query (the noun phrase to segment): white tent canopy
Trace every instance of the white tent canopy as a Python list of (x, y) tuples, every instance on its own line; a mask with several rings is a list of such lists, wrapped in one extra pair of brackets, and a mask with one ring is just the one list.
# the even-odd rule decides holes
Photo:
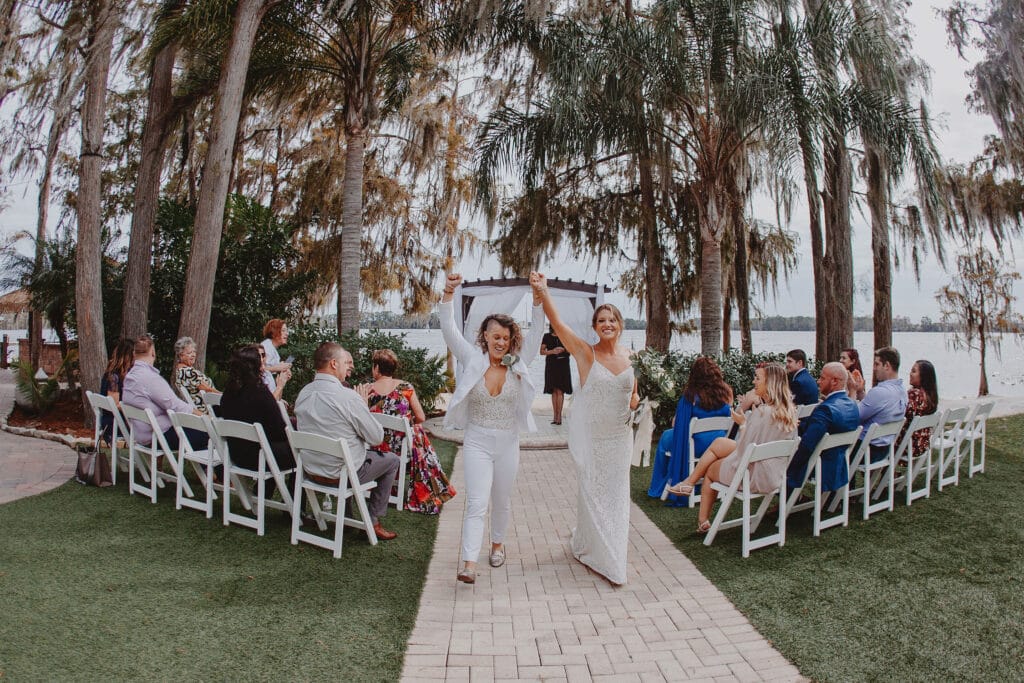
[[(495, 313), (513, 313), (525, 297), (532, 297), (532, 291), (526, 278), (508, 278), (475, 281), (463, 283), (456, 291), (456, 300), (462, 304), (455, 308), (456, 323), (466, 339), (474, 344), (481, 322), (489, 315)], [(581, 338), (591, 343), (596, 343), (597, 337), (591, 326), (592, 315), (596, 307), (604, 303), (604, 294), (610, 291), (607, 287), (568, 280), (548, 279), (548, 287), (555, 305), (563, 321)]]

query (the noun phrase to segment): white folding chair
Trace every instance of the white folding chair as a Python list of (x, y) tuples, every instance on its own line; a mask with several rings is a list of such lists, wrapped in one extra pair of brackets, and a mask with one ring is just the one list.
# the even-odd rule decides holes
[(408, 418), (378, 413), (372, 413), (383, 428), (402, 433), (404, 435), (401, 441), (401, 452), (395, 454), (400, 457), (401, 462), (396, 482), (396, 494), (389, 497), (389, 504), (395, 504), (400, 511), (404, 509), (405, 489), (407, 465), (412, 447), (412, 431)]
[(946, 485), (959, 485), (959, 470), (960, 450), (964, 425), (969, 415), (969, 410), (967, 406), (953, 409), (948, 409), (945, 413), (939, 428), (933, 432), (932, 443), (932, 448), (938, 451), (934, 465), (938, 491), (942, 491)]
[(179, 394), (183, 399), (187, 403), (191, 406), (193, 410), (197, 409), (196, 403), (186, 389), (182, 386), (176, 384), (175, 386), (177, 389)]
[(282, 400), (276, 400), (277, 404), (283, 420), (286, 427), (292, 424), (291, 419), (288, 413), (286, 401)]
[[(895, 440), (903, 426), (905, 418), (887, 423), (875, 423), (870, 426), (855, 451), (848, 468), (850, 483), (847, 488), (847, 495), (850, 499), (858, 495), (862, 495), (862, 518), (866, 520), (874, 513), (884, 510), (892, 511), (894, 507)], [(871, 441), (890, 436), (894, 438), (886, 448), (886, 456), (878, 461), (871, 461), (870, 445)], [(888, 494), (884, 499), (877, 503), (872, 503), (873, 490), (872, 473), (884, 471), (880, 481), (885, 484)], [(854, 488), (854, 476), (858, 471), (863, 474), (863, 485)], [(829, 507), (830, 512), (834, 512), (840, 500), (836, 498)]]
[[(315, 434), (293, 430), (289, 425), (285, 429), (297, 464), (292, 510), (291, 544), (296, 545), (301, 541), (333, 551), (333, 558), (340, 558), (342, 551), (344, 525), (364, 530), (371, 544), (376, 546), (377, 538), (366, 503), (366, 497), (377, 484), (374, 480), (362, 484), (358, 479), (356, 466), (343, 439), (333, 439)], [(314, 451), (337, 459), (343, 463), (338, 485), (321, 484), (305, 477), (302, 451)], [(301, 529), (301, 514), (304, 495), (306, 496), (320, 531), (327, 531), (327, 522), (333, 522), (335, 526), (333, 537), (325, 537)], [(337, 499), (334, 514), (321, 507), (317, 494), (321, 494), (326, 499), (333, 494)], [(352, 498), (358, 518), (345, 516), (346, 501)]]
[[(916, 415), (912, 418), (902, 441), (897, 447), (894, 456), (896, 465), (906, 467), (902, 474), (894, 474), (893, 483), (896, 491), (906, 489), (906, 503), (909, 507), (915, 499), (930, 497), (930, 491), (932, 471), (932, 458), (930, 445), (921, 455), (914, 455), (913, 435), (923, 429), (931, 429), (933, 434), (943, 419), (943, 413), (937, 411), (927, 415)], [(914, 483), (923, 472), (925, 479), (924, 487), (915, 490)], [(877, 499), (885, 482), (881, 480), (877, 485), (874, 494)]]
[[(112, 428), (109, 446), (111, 454), (111, 465), (112, 483), (116, 484), (118, 471), (122, 469), (127, 472), (129, 458), (118, 456), (118, 441), (123, 438), (127, 445), (129, 430), (120, 411), (112, 397), (87, 391), (86, 395), (93, 410), (95, 427), (94, 438), (94, 445), (97, 451), (100, 451), (101, 442), (104, 438), (101, 423), (102, 414), (106, 412), (112, 414)], [(150, 475), (144, 461), (139, 460), (140, 474), (145, 482), (150, 482)]]
[[(256, 530), (258, 535), (264, 535), (266, 508), (277, 509), (292, 513), (292, 496), (285, 480), (286, 475), (292, 473), (292, 469), (280, 470), (272, 450), (261, 425), (219, 418), (211, 418), (210, 423), (217, 436), (217, 447), (224, 465), (225, 478), (234, 482), (236, 477), (240, 479), (253, 479), (256, 483), (257, 491), (255, 505), (255, 517), (232, 512), (230, 495), (223, 495), (223, 524), (228, 525), (233, 522)], [(234, 463), (230, 454), (229, 438), (248, 441), (257, 445), (259, 449), (258, 466), (253, 470)], [(266, 498), (266, 483), (270, 478), (274, 480), (282, 500), (278, 501)], [(243, 486), (236, 483), (236, 487), (240, 492)]]
[[(855, 430), (842, 433), (824, 435), (809, 458), (803, 480), (800, 487), (793, 490), (786, 501), (786, 518), (794, 512), (813, 509), (813, 535), (817, 538), (822, 530), (839, 525), (848, 526), (849, 512), (849, 483), (832, 494), (838, 496), (842, 503), (842, 513), (823, 519), (822, 514), (827, 501), (822, 495), (821, 453), (832, 448), (844, 447), (843, 457), (849, 467), (850, 451), (855, 445), (862, 429), (860, 426)], [(812, 472), (814, 476), (814, 496), (812, 500), (801, 503), (797, 502), (803, 488), (807, 483)]]
[[(991, 415), (995, 405), (995, 401), (983, 401), (975, 404), (973, 409), (962, 425), (957, 435), (960, 439), (960, 445), (958, 450), (957, 469), (959, 470), (961, 461), (965, 458), (968, 445), (971, 451), (968, 462), (968, 474), (971, 479), (976, 472), (984, 473), (986, 442), (987, 420)], [(976, 442), (980, 442), (980, 461), (975, 464)]]
[(210, 416), (216, 416), (214, 409), (214, 407), (219, 406), (221, 402), (222, 394), (207, 392), (204, 390), (200, 390), (200, 396), (203, 402), (207, 406), (207, 411)]
[[(184, 477), (179, 477), (176, 495), (176, 508), (188, 507), (205, 512), (207, 518), (212, 518), (217, 489), (223, 493), (224, 488), (223, 484), (214, 482), (214, 468), (223, 463), (216, 445), (218, 441), (211, 426), (209, 417), (183, 413), (171, 413), (170, 417), (179, 437), (179, 455), (178, 460), (182, 470), (186, 470), (186, 463), (191, 463), (204, 489), (205, 494), (203, 500), (185, 495), (183, 484)], [(187, 438), (184, 429), (190, 429), (207, 434), (209, 439), (207, 449), (195, 450)], [(250, 498), (246, 489), (240, 485), (240, 481), (235, 475), (231, 479), (242, 503), (247, 510), (251, 510)]]
[[(694, 471), (695, 466), (701, 455), (695, 452), (695, 438), (696, 434), (718, 431), (728, 434), (734, 422), (731, 416), (720, 416), (716, 417), (699, 418), (695, 417), (691, 418), (689, 425), (688, 451), (689, 465), (689, 472)], [(698, 490), (698, 485), (694, 486), (693, 492), (688, 497), (688, 507), (692, 508), (699, 503), (700, 497)], [(677, 482), (667, 482), (661, 496), (661, 500), (667, 500), (670, 486)], [(666, 452), (666, 457), (672, 457), (671, 452)]]
[[(167, 442), (151, 409), (140, 409), (121, 402), (121, 408), (129, 426), (129, 494), (137, 493), (148, 496), (156, 504), (158, 488), (163, 488), (165, 480), (176, 484), (179, 479), (187, 494), (191, 497), (193, 493), (187, 481), (183, 478), (177, 457)], [(148, 485), (139, 484), (135, 480), (135, 472), (140, 463), (145, 463), (151, 475)], [(140, 443), (136, 436), (137, 425), (148, 424), (152, 433), (149, 444)], [(165, 457), (173, 473), (163, 472), (159, 465), (159, 457)], [(141, 460), (142, 456), (148, 456), (148, 462)]]
[[(721, 482), (712, 482), (710, 486), (722, 496), (718, 511), (704, 540), (704, 545), (710, 546), (719, 530), (742, 526), (742, 556), (747, 559), (751, 550), (772, 545), (784, 546), (786, 525), (785, 513), (786, 467), (782, 468), (777, 488), (768, 493), (763, 494), (750, 491), (749, 465), (769, 459), (782, 458), (788, 463), (800, 443), (795, 439), (787, 439), (749, 446), (741, 456), (736, 476), (731, 484), (727, 485)], [(778, 506), (779, 514), (776, 532), (757, 539), (751, 539), (751, 535), (758, 527), (776, 494), (782, 504)], [(726, 519), (729, 508), (736, 497), (742, 500), (742, 516), (730, 520)], [(751, 501), (762, 497), (762, 501), (755, 515), (751, 517)]]
[(816, 403), (797, 405), (797, 415), (799, 421), (811, 415), (820, 402)]

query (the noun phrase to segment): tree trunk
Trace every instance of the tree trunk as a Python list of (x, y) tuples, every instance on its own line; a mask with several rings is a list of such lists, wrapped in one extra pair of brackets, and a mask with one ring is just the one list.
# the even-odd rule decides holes
[(639, 154), (637, 158), (641, 197), (641, 250), (643, 261), (646, 265), (647, 279), (645, 290), (645, 308), (647, 319), (646, 336), (646, 347), (662, 352), (667, 352), (671, 339), (671, 330), (667, 305), (667, 287), (664, 268), (664, 253), (657, 230), (657, 223), (654, 209), (655, 203), (652, 160), (649, 154)]
[[(734, 262), (734, 295), (738, 316), (742, 353), (752, 353), (752, 343), (750, 317), (750, 298), (749, 269), (747, 247), (747, 226), (745, 221), (737, 215), (733, 221), (735, 247)], [(726, 320), (723, 325), (723, 335), (729, 328), (730, 322)], [(724, 345), (727, 351), (729, 345)]]
[[(156, 55), (151, 66), (147, 113), (143, 130), (125, 278), (121, 335), (132, 339), (144, 333), (147, 327), (154, 230), (160, 194), (163, 160), (167, 145), (173, 98), (172, 87), (172, 75), (179, 44), (175, 42), (165, 46)], [(184, 3), (178, 2), (174, 7), (179, 7)]]
[[(37, 199), (37, 218), (34, 267), (37, 274), (43, 267), (45, 245), (48, 235), (48, 212), (51, 196), (53, 171), (60, 148), (60, 144), (68, 130), (73, 102), (80, 83), (79, 78), (74, 75), (74, 61), (69, 53), (65, 53), (61, 64), (57, 96), (55, 100), (45, 153), (43, 172), (40, 181)], [(43, 341), (43, 312), (35, 312), (29, 319), (29, 359), (33, 368), (38, 369)]]
[(731, 328), (732, 298), (727, 290), (723, 294), (722, 331), (722, 355), (727, 354), (731, 347)]
[[(12, 46), (18, 41), (15, 32), (14, 14), (18, 3), (14, 0), (0, 0), (0, 67), (4, 67), (9, 63)], [(0, 93), (0, 106), (13, 90), (11, 79), (5, 79), (4, 86)]]
[(190, 336), (196, 341), (197, 365), (204, 366), (216, 273), (228, 190), (230, 185), (231, 157), (241, 109), (248, 66), (259, 24), (270, 3), (266, 0), (240, 0), (235, 11), (231, 36), (223, 63), (212, 116), (209, 142), (198, 201), (184, 294), (179, 336)]
[(721, 347), (722, 317), (722, 264), (721, 241), (727, 216), (723, 215), (714, 188), (707, 191), (701, 222), (701, 348), (702, 355), (715, 356)]
[(43, 341), (42, 336), (42, 315), (40, 312), (30, 309), (28, 313), (29, 355), (29, 362), (34, 370), (38, 370), (40, 360)]
[(78, 239), (76, 259), (76, 317), (83, 404), (87, 423), (92, 423), (93, 412), (89, 407), (85, 391), (98, 391), (107, 360), (104, 338), (101, 271), (102, 193), (103, 141), (107, 82), (117, 18), (113, 11), (111, 0), (101, 0), (94, 7), (86, 56), (84, 99), (81, 112), (82, 128), (82, 145), (78, 194), (76, 204), (78, 223)]
[[(829, 318), (826, 306), (827, 296), (827, 275), (824, 262), (824, 243), (822, 225), (822, 202), (818, 185), (817, 156), (813, 132), (814, 125), (802, 106), (798, 106), (793, 118), (800, 148), (808, 210), (812, 268), (814, 288), (815, 322), (815, 358), (825, 358), (826, 340), (829, 335)], [(788, 81), (792, 97), (799, 103), (808, 104), (799, 64), (791, 60), (788, 65)], [(788, 11), (782, 11), (780, 17), (780, 37), (790, 46), (795, 45), (792, 26)], [(819, 2), (805, 2), (809, 15)]]
[(980, 324), (979, 329), (980, 372), (980, 379), (978, 396), (980, 397), (989, 395), (989, 390), (987, 378), (986, 360), (987, 342), (985, 331), (985, 324)]
[(888, 174), (884, 160), (878, 150), (868, 144), (866, 152), (867, 168), (867, 200), (871, 216), (871, 233), (872, 237), (874, 306), (873, 315), (874, 349), (892, 346), (892, 305), (891, 301), (892, 269), (890, 251), (890, 236), (888, 218)]
[(828, 280), (825, 316), (828, 321), (828, 331), (823, 354), (816, 359), (826, 361), (838, 359), (842, 349), (853, 345), (853, 273), (850, 211), (849, 207), (852, 187), (852, 168), (846, 146), (845, 135), (841, 132), (833, 132), (826, 146), (824, 169), (825, 173), (825, 194), (824, 198), (826, 251), (823, 261)]
[(343, 213), (337, 311), (337, 328), (339, 335), (351, 330), (358, 331), (360, 322), (359, 311), (362, 257), (361, 248), (363, 200), (363, 182), (366, 133), (362, 130), (347, 133), (347, 141), (345, 175), (343, 182)]

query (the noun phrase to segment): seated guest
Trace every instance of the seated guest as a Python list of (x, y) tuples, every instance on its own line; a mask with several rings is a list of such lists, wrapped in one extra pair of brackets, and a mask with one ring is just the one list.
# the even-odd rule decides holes
[(806, 353), (800, 349), (794, 349), (787, 353), (785, 361), (785, 368), (789, 378), (789, 386), (795, 405), (805, 405), (817, 403), (819, 396), (818, 387), (814, 379), (806, 368), (807, 360)]
[[(787, 485), (791, 490), (803, 486), (810, 456), (826, 434), (838, 434), (856, 430), (860, 423), (858, 406), (846, 393), (848, 378), (847, 371), (840, 362), (830, 362), (823, 367), (818, 382), (820, 392), (824, 399), (802, 423), (799, 429), (802, 433), (800, 444), (790, 463), (787, 473)], [(824, 451), (821, 455), (821, 481), (823, 490), (829, 491), (838, 490), (848, 483), (848, 473), (843, 446)]]
[(274, 318), (265, 325), (263, 332), (265, 338), (260, 344), (266, 355), (265, 366), (263, 372), (263, 381), (277, 400), (282, 398), (284, 386), (291, 376), (291, 362), (282, 362), (278, 351), (279, 347), (287, 344), (289, 333), (287, 325), (283, 320)]
[[(384, 430), (370, 412), (363, 398), (355, 391), (343, 385), (353, 367), (352, 356), (336, 342), (325, 342), (318, 347), (313, 358), (316, 371), (313, 381), (302, 389), (297, 397), (295, 407), (298, 429), (332, 438), (343, 438), (358, 470), (357, 475), (360, 482), (376, 481), (377, 486), (370, 491), (369, 510), (374, 530), (380, 540), (394, 539), (397, 534), (382, 527), (380, 520), (386, 515), (389, 498), (400, 467), (400, 458), (393, 453), (373, 450), (367, 446), (380, 444), (385, 438)], [(337, 484), (343, 470), (344, 462), (320, 453), (303, 453), (305, 474), (314, 481), (328, 485)]]
[[(738, 472), (739, 462), (748, 446), (779, 440), (795, 438), (797, 431), (796, 409), (788, 388), (786, 370), (777, 363), (768, 363), (755, 370), (754, 390), (762, 403), (747, 416), (733, 410), (733, 419), (744, 427), (736, 441), (723, 437), (715, 439), (688, 476), (669, 491), (676, 495), (690, 495), (697, 483), (703, 478), (706, 485), (719, 480), (729, 486), (742, 473)], [(772, 458), (749, 465), (752, 492), (766, 493), (776, 489), (789, 461), (783, 458)], [(705, 486), (701, 494), (697, 532), (703, 534), (710, 528), (710, 514), (718, 493), (711, 486)]]
[[(909, 377), (911, 388), (907, 393), (906, 422), (896, 441), (897, 445), (901, 443), (908, 427), (914, 416), (923, 415), (930, 415), (936, 412), (938, 405), (937, 378), (933, 364), (926, 360), (918, 360), (913, 365)], [(932, 428), (925, 428), (915, 432), (912, 438), (912, 454), (916, 457), (923, 454), (930, 446)]]
[[(859, 407), (861, 424), (865, 435), (872, 424), (884, 424), (903, 419), (907, 406), (907, 393), (898, 374), (900, 359), (899, 352), (890, 346), (875, 350), (873, 366), (873, 380), (875, 384), (866, 394)], [(871, 461), (883, 460), (887, 455), (889, 446), (895, 440), (893, 435), (872, 440), (870, 445)]]
[[(120, 338), (115, 344), (109, 361), (101, 380), (99, 394), (110, 397), (119, 408), (125, 378), (134, 363), (134, 350), (135, 340), (127, 338)], [(114, 417), (112, 413), (103, 410), (101, 414), (101, 426), (103, 438), (110, 445), (112, 437)], [(120, 435), (127, 440), (128, 435)]]
[[(399, 365), (397, 356), (389, 349), (374, 351), (372, 358), (372, 373), (374, 382), (357, 386), (357, 393), (365, 399), (371, 412), (408, 418), (412, 431), (408, 465), (409, 479), (406, 494), (405, 509), (425, 514), (438, 514), (444, 504), (455, 495), (455, 491), (442, 469), (439, 459), (425, 431), (420, 424), (427, 418), (411, 383), (393, 377)], [(385, 438), (376, 449), (385, 452), (400, 453), (404, 433), (385, 428)]]
[(221, 393), (214, 387), (212, 379), (194, 367), (197, 355), (194, 339), (186, 336), (177, 340), (174, 346), (175, 358), (174, 379), (177, 386), (185, 390), (200, 413), (207, 414), (207, 408), (200, 395), (200, 391), (217, 394)]
[[(279, 469), (286, 470), (295, 468), (295, 461), (285, 430), (285, 424), (279, 405), (263, 382), (262, 371), (261, 346), (253, 344), (234, 352), (229, 362), (229, 375), (218, 411), (221, 418), (261, 425)], [(248, 469), (257, 470), (259, 463), (259, 446), (251, 441), (228, 438), (229, 453), (232, 462)], [(265, 494), (269, 499), (276, 487), (276, 482), (272, 479), (267, 482)]]
[[(179, 446), (177, 433), (170, 421), (169, 413), (174, 412), (200, 414), (196, 409), (179, 397), (154, 366), (156, 356), (154, 343), (150, 335), (143, 335), (136, 340), (134, 347), (134, 363), (124, 380), (121, 402), (139, 409), (151, 409), (169, 447), (173, 450), (177, 450)], [(184, 429), (189, 442), (197, 450), (205, 449), (208, 442), (208, 435), (191, 429)], [(135, 422), (134, 426), (137, 442), (149, 444), (152, 438), (152, 430), (148, 423)]]
[(849, 397), (857, 401), (863, 400), (865, 393), (865, 382), (863, 374), (863, 369), (859, 360), (859, 354), (857, 350), (852, 348), (847, 348), (842, 351), (839, 358), (839, 362), (843, 365), (848, 374), (848, 379), (847, 390)]
[[(691, 367), (687, 383), (678, 402), (672, 428), (666, 431), (659, 441), (652, 469), (652, 477), (648, 493), (650, 497), (660, 498), (665, 486), (683, 480), (689, 472), (689, 425), (692, 418), (727, 417), (731, 415), (730, 405), (733, 399), (732, 389), (725, 381), (721, 369), (712, 357), (701, 356), (696, 359)], [(702, 432), (693, 439), (696, 453), (703, 453), (717, 436), (725, 436), (725, 432)], [(673, 495), (670, 503), (674, 505), (687, 505), (686, 496), (679, 497)], [(672, 455), (666, 457), (666, 451)]]

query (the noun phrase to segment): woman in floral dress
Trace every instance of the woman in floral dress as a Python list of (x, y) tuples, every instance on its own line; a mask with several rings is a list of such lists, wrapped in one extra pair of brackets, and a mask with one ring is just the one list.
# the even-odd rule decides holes
[[(895, 444), (900, 444), (913, 417), (919, 415), (929, 415), (935, 413), (938, 407), (938, 397), (936, 372), (932, 363), (926, 360), (918, 360), (913, 365), (910, 374), (910, 383), (911, 387), (908, 392), (908, 402), (905, 414), (906, 420)], [(914, 457), (922, 455), (930, 446), (932, 431), (930, 427), (916, 431), (913, 436), (912, 449)]]
[[(407, 418), (412, 428), (411, 448), (407, 470), (408, 480), (405, 508), (411, 511), (426, 514), (438, 514), (444, 503), (456, 494), (443, 471), (437, 456), (425, 432), (419, 424), (426, 419), (413, 385), (393, 376), (398, 366), (398, 359), (392, 350), (376, 350), (372, 357), (372, 369), (374, 382), (359, 387), (360, 393), (366, 397), (370, 411)], [(377, 448), (396, 453), (401, 452), (401, 442), (405, 434), (385, 429), (385, 441)]]

